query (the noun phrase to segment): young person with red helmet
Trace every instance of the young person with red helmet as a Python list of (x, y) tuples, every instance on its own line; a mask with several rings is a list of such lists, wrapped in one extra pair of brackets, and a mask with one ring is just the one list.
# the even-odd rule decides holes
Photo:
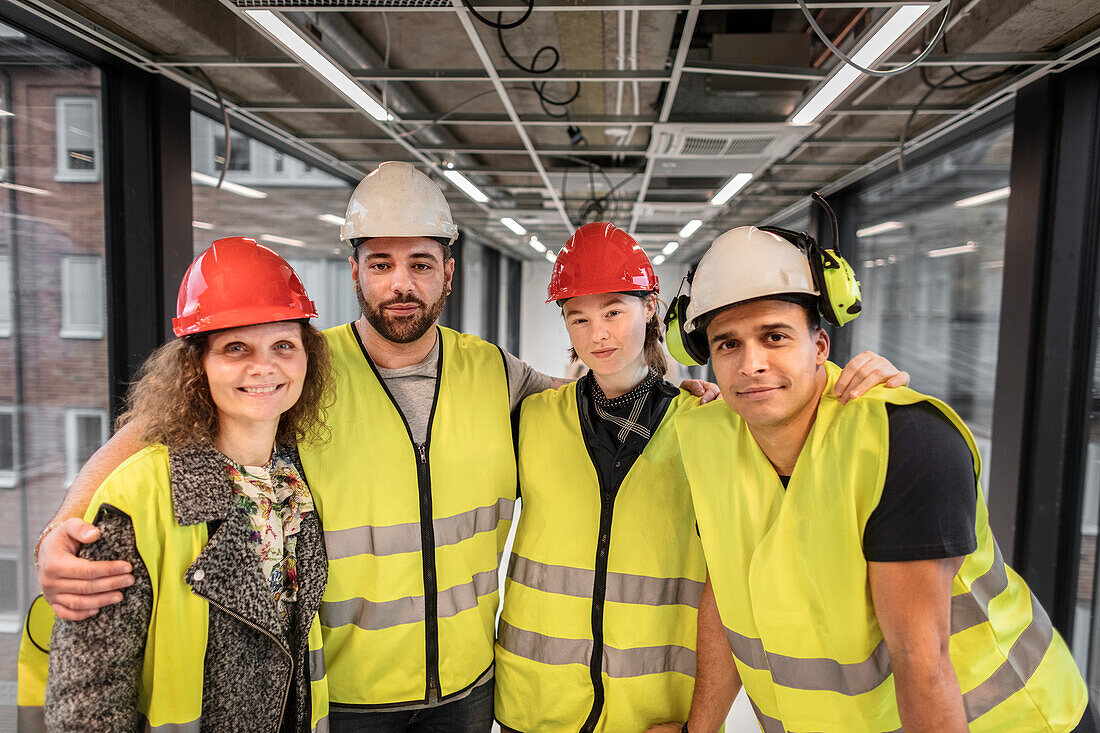
[[(20, 721), (27, 729), (88, 732), (151, 729), (312, 731), (326, 728), (328, 701), (317, 613), (326, 584), (327, 560), (318, 516), (298, 458), (296, 443), (325, 436), (323, 413), (331, 373), (325, 337), (307, 322), (318, 313), (295, 272), (280, 256), (248, 238), (219, 239), (193, 262), (182, 281), (173, 326), (177, 339), (157, 349), (144, 364), (118, 423), (131, 425), (149, 445), (119, 466), (96, 491), (85, 517), (99, 528), (100, 538), (82, 549), (85, 558), (121, 560), (131, 564), (135, 583), (123, 591), (123, 599), (84, 621), (58, 620), (47, 637), (52, 612), (39, 598), (20, 655)], [(51, 649), (43, 712), (29, 697), (42, 695), (46, 645)]]
[[(518, 432), (519, 481), (522, 506), (510, 563), (496, 651), (496, 715), (503, 727), (515, 731), (642, 731), (657, 723), (687, 718), (694, 683), (697, 610), (706, 574), (688, 485), (671, 419), (698, 406), (700, 400), (662, 380), (666, 370), (658, 301), (659, 283), (647, 255), (632, 237), (609, 223), (593, 223), (580, 227), (557, 256), (546, 301), (560, 304), (575, 356), (590, 369), (577, 383), (529, 397), (522, 405)], [(858, 365), (871, 363), (874, 383), (884, 375), (907, 381), (884, 360), (864, 356)], [(866, 389), (861, 378), (851, 381), (851, 389)]]

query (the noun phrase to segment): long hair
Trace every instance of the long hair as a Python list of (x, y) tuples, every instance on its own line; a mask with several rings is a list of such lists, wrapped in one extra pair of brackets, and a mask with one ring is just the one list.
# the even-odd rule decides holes
[[(661, 344), (664, 340), (663, 322), (661, 316), (663, 304), (656, 294), (644, 291), (624, 292), (624, 294), (638, 297), (645, 301), (652, 297), (656, 305), (653, 316), (646, 322), (643, 346), (643, 352), (646, 362), (650, 368), (659, 378), (663, 378), (668, 372), (668, 365), (665, 351)], [(569, 350), (570, 364), (575, 362), (580, 358), (571, 346)]]
[[(162, 443), (172, 448), (178, 448), (212, 443), (219, 429), (217, 408), (213, 400), (203, 366), (203, 360), (209, 348), (209, 333), (200, 333), (171, 341), (155, 350), (142, 365), (126, 396), (124, 412), (117, 418), (116, 427), (132, 424), (146, 443)], [(301, 395), (295, 404), (280, 416), (276, 439), (279, 444), (325, 442), (331, 434), (325, 421), (332, 398), (333, 373), (326, 339), (316, 328), (303, 321), (300, 325), (303, 347), (307, 356), (307, 368)]]

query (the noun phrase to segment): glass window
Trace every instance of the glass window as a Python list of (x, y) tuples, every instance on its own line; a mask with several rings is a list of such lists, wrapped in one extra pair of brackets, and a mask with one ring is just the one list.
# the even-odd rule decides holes
[(10, 337), (12, 330), (11, 278), (11, 263), (9, 255), (0, 255), (0, 338)]
[(71, 482), (87, 459), (106, 441), (108, 430), (108, 417), (105, 410), (79, 408), (67, 409), (65, 416), (65, 437), (67, 472), (67, 483)]
[[(1077, 594), (1073, 636), (1071, 643), (1073, 653), (1087, 681), (1091, 699), (1096, 699), (1100, 694), (1100, 625), (1095, 622), (1097, 612), (1095, 601), (1100, 594), (1100, 573), (1096, 573), (1096, 559), (1098, 552), (1098, 525), (1100, 521), (1100, 347), (1098, 347), (1094, 363), (1087, 427), (1087, 445), (1085, 457), (1082, 516), (1080, 529), (1081, 539)], [(1097, 320), (1097, 335), (1100, 336), (1100, 316)]]
[[(39, 591), (30, 553), (36, 538), (60, 504), (78, 457), (88, 454), (92, 432), (101, 441), (109, 412), (108, 345), (105, 312), (105, 255), (101, 81), (99, 69), (57, 47), (0, 23), (0, 167), (6, 187), (0, 190), (0, 489), (7, 506), (7, 522), (0, 533), (0, 733), (15, 730), (16, 655), (21, 615)], [(66, 438), (72, 408), (93, 412), (98, 418), (71, 423), (76, 435), (72, 454)]]
[[(308, 167), (304, 162), (234, 130), (230, 168), (225, 179), (229, 186), (214, 188), (221, 164), (212, 165), (216, 155), (224, 146), (224, 129), (220, 123), (197, 113), (191, 115), (194, 248), (196, 254), (221, 237), (250, 236), (292, 262), (320, 313), (314, 323), (321, 329), (356, 319), (359, 313), (347, 259), (352, 250), (338, 238), (351, 191), (349, 182)], [(238, 150), (249, 150), (249, 167), (246, 171), (237, 167)]]
[(16, 444), (16, 432), (17, 410), (13, 405), (0, 405), (0, 488), (11, 488), (15, 486)]
[(99, 179), (100, 167), (99, 105), (96, 96), (64, 96), (56, 98), (56, 125), (57, 169), (54, 180), (68, 182), (95, 181)]
[(71, 255), (62, 257), (61, 278), (62, 317), (60, 334), (62, 338), (103, 339), (105, 332), (105, 288), (103, 258), (97, 255)]
[[(231, 145), (229, 151), (229, 163), (228, 170), (238, 172), (251, 170), (251, 160), (250, 139), (236, 131), (232, 131), (231, 138)], [(214, 168), (219, 171), (225, 165), (226, 157), (226, 139), (224, 131), (219, 131), (215, 137), (214, 154)]]
[(1012, 132), (1010, 126), (994, 130), (966, 142), (925, 163), (866, 188), (859, 197), (856, 255), (852, 264), (862, 284), (864, 311), (852, 324), (853, 354), (867, 349), (882, 354), (912, 375), (913, 388), (943, 399), (954, 408), (972, 429), (983, 457), (983, 475), (989, 476), (990, 437), (997, 356)]

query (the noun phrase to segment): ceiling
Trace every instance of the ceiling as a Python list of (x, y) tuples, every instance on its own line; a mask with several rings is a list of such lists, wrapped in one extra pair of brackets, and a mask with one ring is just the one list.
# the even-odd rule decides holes
[[(543, 256), (527, 245), (530, 234), (556, 250), (577, 224), (607, 219), (633, 232), (652, 255), (678, 240), (669, 262), (689, 260), (721, 230), (740, 224), (790, 220), (806, 205), (808, 192), (833, 190), (895, 161), (902, 134), (910, 152), (1007, 99), (1022, 85), (1100, 52), (1100, 10), (1094, 0), (954, 0), (941, 42), (915, 69), (887, 78), (862, 77), (809, 126), (787, 122), (841, 67), (812, 30), (795, 0), (535, 0), (529, 15), (525, 0), (478, 0), (474, 6), (487, 21), (524, 22), (499, 32), (476, 18), (460, 0), (97, 0), (20, 0), (16, 3), (77, 31), (119, 55), (188, 84), (202, 99), (213, 99), (207, 79), (217, 87), (231, 113), (289, 142), (303, 155), (327, 161), (353, 179), (385, 160), (408, 160), (442, 181), (459, 224), (497, 246), (525, 257)], [(808, 3), (823, 31), (848, 53), (855, 53), (891, 16), (919, 3), (821, 0)], [(257, 21), (266, 9), (384, 106), (393, 119), (377, 122), (271, 37)], [(926, 47), (940, 25), (946, 1), (933, 5), (877, 66), (896, 68)], [(724, 205), (712, 205), (710, 200), (732, 175), (751, 172), (754, 178)], [(448, 170), (460, 171), (488, 197), (478, 204), (441, 176)], [(696, 233), (682, 238), (677, 231), (692, 218), (704, 221)], [(528, 232), (520, 237), (500, 222), (510, 216)]]

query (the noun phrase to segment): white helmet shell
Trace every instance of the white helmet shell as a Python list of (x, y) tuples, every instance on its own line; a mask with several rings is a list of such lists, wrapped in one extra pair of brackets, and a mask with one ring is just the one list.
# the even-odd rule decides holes
[(807, 257), (797, 247), (778, 235), (750, 226), (744, 226), (727, 231), (716, 238), (697, 266), (685, 315), (685, 327), (688, 332), (697, 330), (699, 317), (717, 309), (738, 303), (772, 295), (793, 294), (818, 295)]
[(344, 224), (341, 228), (341, 239), (348, 242), (362, 237), (430, 237), (444, 239), (451, 243), (458, 237), (458, 229), (452, 218), (449, 207), (440, 188), (426, 175), (407, 162), (391, 161), (381, 164), (361, 181), (355, 189), (349, 202)]

